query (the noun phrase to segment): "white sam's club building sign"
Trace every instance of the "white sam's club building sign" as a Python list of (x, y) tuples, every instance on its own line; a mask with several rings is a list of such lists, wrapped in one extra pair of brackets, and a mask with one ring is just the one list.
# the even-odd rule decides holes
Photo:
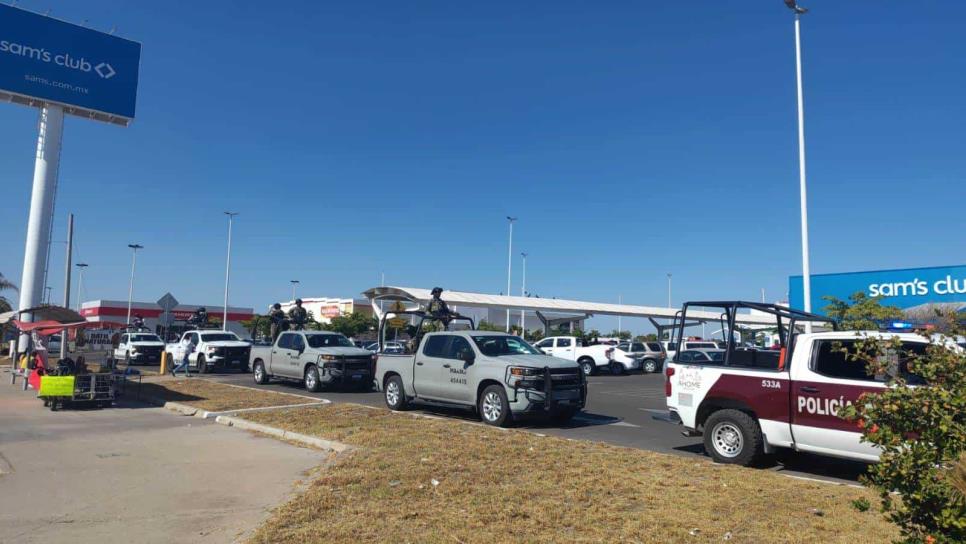
[[(822, 298), (830, 295), (844, 301), (855, 292), (862, 292), (871, 297), (881, 297), (884, 304), (897, 306), (904, 309), (931, 303), (966, 303), (966, 265), (953, 266), (872, 271), (832, 274), (811, 275), (812, 310), (817, 313), (824, 313), (824, 307), (829, 303)], [(790, 305), (797, 309), (803, 309), (804, 304), (802, 276), (790, 276), (789, 281), (789, 291)]]

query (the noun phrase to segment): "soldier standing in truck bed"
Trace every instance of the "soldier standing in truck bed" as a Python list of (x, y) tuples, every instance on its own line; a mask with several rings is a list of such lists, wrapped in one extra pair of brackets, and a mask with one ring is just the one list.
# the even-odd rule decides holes
[(269, 313), (269, 317), (271, 322), (270, 331), (272, 342), (274, 344), (280, 334), (285, 327), (286, 315), (284, 311), (282, 311), (280, 303), (275, 303), (272, 307)]
[(295, 330), (303, 330), (308, 320), (308, 313), (302, 306), (303, 302), (301, 298), (295, 300), (295, 306), (289, 310), (288, 315), (289, 320)]

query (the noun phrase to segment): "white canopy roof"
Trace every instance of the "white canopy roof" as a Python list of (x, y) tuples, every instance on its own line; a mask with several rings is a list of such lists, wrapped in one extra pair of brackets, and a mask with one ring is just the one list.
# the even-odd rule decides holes
[[(454, 306), (540, 311), (563, 313), (581, 313), (591, 315), (608, 315), (630, 317), (673, 319), (681, 308), (671, 308), (605, 303), (599, 303), (569, 300), (497, 295), (445, 290), (442, 297), (449, 305)], [(429, 302), (432, 296), (430, 289), (386, 286), (372, 288), (362, 293), (372, 302), (375, 312), (379, 315), (378, 301), (398, 301), (425, 304)], [(736, 317), (736, 323), (758, 325), (776, 325), (776, 316), (739, 313)], [(718, 321), (721, 317), (719, 312), (697, 311), (689, 308), (687, 321)]]

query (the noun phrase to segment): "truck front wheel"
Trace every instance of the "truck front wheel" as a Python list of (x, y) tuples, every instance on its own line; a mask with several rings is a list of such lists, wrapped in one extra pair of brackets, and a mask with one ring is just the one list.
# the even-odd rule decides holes
[(505, 390), (503, 386), (494, 384), (485, 388), (479, 398), (478, 403), (478, 410), (483, 422), (489, 425), (501, 427), (509, 426), (511, 418), (508, 399)]
[(203, 355), (198, 355), (196, 359), (197, 369), (199, 374), (204, 374), (208, 371), (207, 363)]
[(304, 376), (305, 389), (310, 392), (319, 392), (321, 389), (321, 381), (319, 376), (318, 369), (315, 365), (311, 365), (306, 368)]
[(726, 464), (736, 464), (744, 466), (750, 466), (757, 462), (763, 454), (763, 438), (757, 421), (746, 413), (732, 409), (718, 410), (709, 416), (704, 425), (704, 445), (706, 450), (715, 462)]
[(596, 370), (596, 364), (594, 360), (589, 358), (584, 358), (580, 360), (579, 359), (578, 363), (581, 369), (586, 376), (592, 376)]

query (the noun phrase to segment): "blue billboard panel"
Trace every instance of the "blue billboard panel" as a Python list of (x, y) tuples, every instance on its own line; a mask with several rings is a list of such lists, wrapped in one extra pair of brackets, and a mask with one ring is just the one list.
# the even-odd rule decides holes
[[(832, 296), (844, 301), (857, 292), (862, 292), (871, 297), (880, 297), (883, 304), (906, 309), (924, 304), (937, 303), (966, 302), (966, 265), (922, 268), (811, 275), (811, 306), (813, 312), (824, 314), (824, 308), (829, 303), (821, 297)], [(789, 300), (791, 308), (804, 309), (803, 283), (802, 276), (790, 276), (789, 281)]]
[(0, 90), (20, 96), (130, 119), (134, 118), (141, 46), (135, 42), (6, 5), (0, 3)]

